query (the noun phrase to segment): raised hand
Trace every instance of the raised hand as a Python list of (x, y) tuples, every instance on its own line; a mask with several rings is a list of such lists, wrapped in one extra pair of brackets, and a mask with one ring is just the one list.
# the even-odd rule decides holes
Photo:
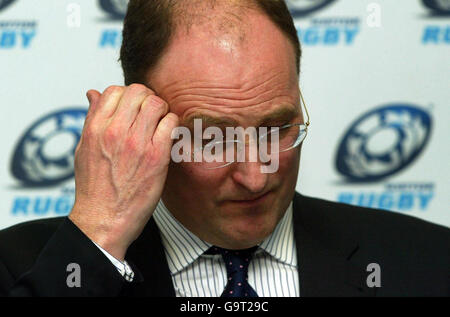
[(69, 217), (89, 238), (119, 260), (123, 260), (128, 247), (139, 235), (150, 218), (161, 196), (167, 174), (172, 143), (171, 132), (178, 124), (178, 117), (169, 111), (168, 104), (144, 85), (134, 84), (128, 87), (110, 86), (102, 94), (92, 89), (87, 94), (90, 105), (82, 135), (75, 154), (75, 174), (76, 192), (75, 203)]

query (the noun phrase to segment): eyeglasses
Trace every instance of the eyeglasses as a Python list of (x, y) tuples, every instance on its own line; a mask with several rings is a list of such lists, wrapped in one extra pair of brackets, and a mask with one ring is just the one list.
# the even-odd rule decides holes
[[(267, 132), (268, 128), (260, 128), (260, 132), (266, 130), (258, 136), (258, 132), (254, 129), (246, 132), (250, 140), (257, 140), (257, 150), (253, 146), (249, 151), (250, 161), (254, 162), (258, 161), (255, 155), (259, 154), (261, 162), (267, 162), (274, 155), (291, 150), (299, 146), (303, 142), (307, 135), (308, 128), (310, 124), (309, 115), (302, 93), (299, 91), (302, 104), (305, 110), (306, 118), (306, 122), (290, 124), (279, 127), (273, 127)], [(193, 162), (197, 162), (205, 169), (216, 169), (225, 167), (235, 162), (245, 162), (245, 146), (252, 142), (244, 141), (246, 136), (230, 139), (228, 139), (228, 133), (226, 140), (202, 140), (202, 145), (193, 149), (190, 153)]]

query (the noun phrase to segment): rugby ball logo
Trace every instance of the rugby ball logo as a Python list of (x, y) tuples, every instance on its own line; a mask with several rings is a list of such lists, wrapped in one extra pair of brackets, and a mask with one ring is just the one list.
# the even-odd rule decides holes
[(26, 186), (49, 186), (54, 185), (74, 177), (74, 154), (81, 135), (87, 110), (75, 108), (55, 112), (45, 116), (33, 124), (23, 135), (17, 145), (14, 152), (11, 164), (11, 171), (14, 177), (20, 181)]
[(423, 150), (429, 139), (433, 122), (429, 114), (416, 106), (404, 104), (393, 104), (369, 112), (357, 119), (346, 132), (338, 148), (336, 160), (336, 169), (350, 181), (361, 182), (374, 182), (394, 174), (411, 164)]

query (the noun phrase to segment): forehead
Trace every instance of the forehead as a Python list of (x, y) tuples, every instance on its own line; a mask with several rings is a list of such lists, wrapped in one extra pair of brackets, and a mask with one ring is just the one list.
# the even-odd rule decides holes
[(210, 23), (190, 26), (188, 33), (183, 27), (178, 29), (157, 66), (149, 75), (150, 86), (164, 99), (169, 103), (172, 112), (177, 113), (183, 119), (197, 112), (236, 116), (243, 115), (251, 111), (254, 116), (258, 112), (273, 111), (273, 107), (289, 104), (293, 106), (297, 103), (298, 79), (293, 47), (287, 38), (264, 14), (250, 9), (237, 27), (227, 27), (225, 31), (221, 31), (221, 25), (213, 25), (214, 19), (209, 19)]

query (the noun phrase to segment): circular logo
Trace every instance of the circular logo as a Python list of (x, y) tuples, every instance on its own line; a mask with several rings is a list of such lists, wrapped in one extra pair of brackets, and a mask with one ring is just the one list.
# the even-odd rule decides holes
[(423, 0), (423, 4), (430, 9), (435, 13), (441, 15), (450, 15), (450, 0)]
[(376, 109), (365, 114), (356, 120), (345, 134), (338, 148), (336, 163), (337, 170), (351, 181), (360, 182), (373, 182), (394, 174), (400, 171), (414, 161), (424, 148), (430, 136), (432, 121), (428, 113), (412, 105), (400, 104), (395, 104)]
[(102, 9), (106, 12), (114, 19), (122, 19), (125, 17), (129, 0), (100, 0), (100, 5)]
[(12, 3), (13, 2), (16, 0), (0, 0), (0, 10), (2, 10)]
[(286, 0), (286, 2), (290, 10), (292, 15), (295, 17), (301, 17), (309, 14), (315, 11), (319, 10), (335, 1), (336, 0)]
[(87, 110), (73, 108), (52, 113), (40, 119), (31, 126), (23, 135), (15, 149), (11, 164), (11, 169), (13, 176), (22, 182), (25, 186), (51, 186), (71, 178), (74, 176), (74, 153), (82, 132)]

